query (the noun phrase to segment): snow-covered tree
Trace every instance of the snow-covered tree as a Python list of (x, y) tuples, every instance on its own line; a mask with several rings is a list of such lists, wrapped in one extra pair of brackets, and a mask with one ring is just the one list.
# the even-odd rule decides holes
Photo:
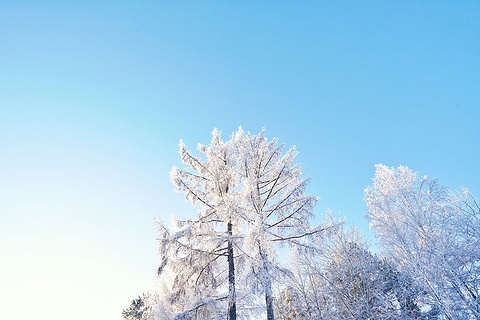
[(399, 272), (391, 262), (385, 259), (381, 259), (371, 253), (356, 229), (347, 229), (343, 224), (330, 220), (331, 228), (326, 229), (315, 241), (318, 250), (302, 250), (297, 252), (293, 260), (292, 275), (288, 284), (288, 295), (294, 303), (289, 303), (286, 307), (293, 306), (299, 320), (314, 319), (418, 319), (424, 316), (419, 307), (421, 292), (411, 282), (409, 278)]
[(274, 314), (276, 319), (289, 320), (295, 320), (308, 319), (305, 312), (302, 307), (303, 303), (302, 304), (301, 298), (296, 290), (289, 286), (286, 286), (281, 290), (276, 299)]
[(436, 180), (429, 180), (426, 176), (420, 177), (407, 167), (390, 168), (380, 164), (376, 168), (372, 186), (365, 189), (365, 196), (371, 228), (375, 233), (385, 251), (399, 267), (401, 271), (406, 273), (429, 293), (430, 305), (439, 308), (442, 316), (448, 319), (480, 319), (480, 210), (475, 198), (467, 192), (461, 194), (452, 192), (438, 184)]
[(332, 260), (326, 271), (325, 276), (327, 280), (326, 291), (333, 303), (328, 306), (333, 307), (331, 311), (341, 319), (418, 319), (422, 313), (415, 300), (417, 290), (408, 282), (408, 278), (403, 277), (388, 260), (381, 259), (370, 253), (362, 244), (347, 242)]
[[(198, 206), (198, 217), (183, 221), (175, 219), (176, 231), (172, 233), (160, 223), (159, 232), (161, 263), (159, 270), (160, 275), (166, 266), (175, 275), (170, 292), (170, 303), (181, 304), (177, 306), (178, 317), (186, 317), (190, 314), (205, 313), (207, 318), (213, 318), (209, 309), (219, 309), (217, 303), (224, 300), (228, 300), (228, 319), (236, 319), (236, 301), (233, 247), (238, 240), (234, 236), (234, 226), (238, 227), (237, 204), (239, 198), (235, 167), (236, 156), (234, 147), (235, 137), (226, 142), (222, 141), (219, 130), (213, 130), (210, 146), (198, 145), (198, 150), (203, 154), (203, 158), (197, 157), (187, 150), (184, 144), (180, 140), (180, 157), (186, 168), (180, 169), (174, 166), (171, 172), (171, 180), (177, 190), (185, 194), (186, 199)], [(224, 314), (218, 317), (225, 318)]]
[(195, 220), (180, 221), (176, 220), (176, 230), (172, 232), (158, 222), (158, 239), (160, 246), (161, 265), (158, 269), (159, 281), (159, 293), (161, 297), (157, 309), (157, 319), (224, 319), (225, 315), (221, 310), (228, 295), (226, 291), (227, 279), (224, 274), (224, 268), (225, 264), (222, 258), (226, 256), (225, 248), (221, 248), (225, 243), (219, 239), (218, 233)]
[[(214, 302), (227, 301), (229, 319), (236, 319), (238, 297), (236, 284), (240, 273), (242, 280), (250, 276), (255, 281), (249, 286), (254, 292), (260, 288), (265, 297), (267, 319), (274, 319), (272, 283), (280, 269), (276, 259), (276, 247), (282, 244), (301, 245), (303, 238), (319, 232), (321, 228), (312, 228), (308, 222), (317, 198), (304, 194), (308, 180), (301, 178), (300, 165), (293, 163), (297, 153), (294, 147), (284, 153), (283, 146), (278, 146), (276, 139), (268, 140), (263, 131), (257, 135), (246, 133), (240, 128), (227, 141), (223, 141), (218, 130), (212, 131), (212, 139), (209, 145), (198, 145), (199, 157), (192, 154), (180, 141), (180, 155), (185, 168), (174, 167), (171, 172), (171, 179), (177, 190), (183, 192), (188, 200), (197, 205), (198, 215), (195, 219), (177, 221), (178, 229), (172, 233), (162, 226), (160, 236), (161, 272), (166, 268), (176, 274), (170, 292), (185, 303), (179, 307), (185, 315), (202, 309)], [(254, 301), (244, 289), (241, 300)]]
[(294, 162), (297, 152), (294, 147), (284, 153), (284, 145), (279, 146), (276, 139), (268, 140), (263, 131), (256, 135), (248, 134), (242, 138), (242, 142), (239, 146), (239, 155), (238, 172), (243, 185), (242, 194), (241, 212), (246, 232), (246, 239), (244, 249), (247, 253), (253, 274), (263, 287), (267, 311), (267, 319), (274, 319), (272, 281), (278, 268), (275, 247), (287, 243), (293, 245), (301, 245), (304, 238), (320, 232), (321, 228), (312, 228), (308, 220), (312, 217), (312, 210), (317, 200), (315, 197), (305, 194), (305, 188), (309, 180), (302, 178), (300, 165)]
[(133, 299), (128, 309), (123, 309), (122, 316), (127, 320), (153, 320), (155, 312), (154, 307), (156, 303), (156, 294), (152, 292), (147, 293), (143, 293), (141, 297), (139, 295), (137, 298)]

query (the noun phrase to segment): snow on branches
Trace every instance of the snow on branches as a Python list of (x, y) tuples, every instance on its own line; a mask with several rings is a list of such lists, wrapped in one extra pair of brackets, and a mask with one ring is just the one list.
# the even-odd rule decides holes
[[(162, 225), (159, 229), (161, 263), (159, 272), (168, 267), (176, 274), (181, 271), (181, 276), (176, 275), (172, 287), (175, 298), (188, 294), (178, 288), (186, 286), (210, 285), (210, 291), (191, 289), (195, 293), (185, 301), (186, 305), (181, 307), (183, 314), (192, 312), (206, 305), (201, 302), (207, 299), (218, 300), (227, 295), (227, 312), (229, 319), (237, 318), (237, 301), (254, 301), (253, 293), (243, 290), (237, 298), (236, 279), (254, 279), (251, 289), (261, 287), (264, 294), (268, 319), (273, 319), (273, 300), (272, 283), (277, 267), (276, 244), (287, 243), (300, 246), (304, 238), (321, 230), (310, 226), (308, 219), (312, 217), (312, 211), (317, 199), (304, 193), (308, 180), (301, 177), (300, 166), (294, 162), (297, 152), (294, 147), (285, 152), (283, 146), (278, 144), (276, 139), (268, 140), (263, 131), (256, 135), (244, 132), (240, 127), (229, 140), (223, 141), (219, 130), (213, 129), (210, 144), (196, 146), (200, 156), (195, 155), (187, 149), (182, 140), (179, 144), (179, 152), (184, 168), (173, 167), (170, 174), (171, 180), (176, 190), (183, 193), (186, 199), (196, 205), (199, 213), (195, 219), (178, 222), (179, 228), (173, 235)], [(204, 277), (210, 280), (201, 282)]]
[(480, 319), (480, 210), (475, 198), (468, 193), (454, 193), (425, 176), (421, 177), (407, 167), (392, 168), (379, 164), (376, 169), (373, 185), (365, 189), (365, 198), (368, 208), (367, 217), (370, 221), (370, 225), (387, 254), (397, 263), (401, 270), (407, 273), (427, 290), (430, 296), (432, 306), (439, 308), (447, 319)]

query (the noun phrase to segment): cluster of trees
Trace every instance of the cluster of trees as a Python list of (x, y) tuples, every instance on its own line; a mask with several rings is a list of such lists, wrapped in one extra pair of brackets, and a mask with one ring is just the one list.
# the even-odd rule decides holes
[(377, 164), (372, 186), (365, 188), (365, 199), (368, 210), (366, 215), (383, 251), (381, 258), (370, 252), (368, 246), (356, 229), (346, 227), (343, 222), (327, 214), (322, 224), (314, 226), (310, 223), (317, 198), (304, 193), (309, 180), (302, 177), (300, 166), (294, 162), (297, 153), (294, 147), (287, 150), (274, 139), (268, 140), (263, 131), (258, 134), (245, 133), (241, 128), (226, 141), (222, 140), (220, 132), (214, 129), (210, 145), (198, 145), (199, 156), (195, 155), (180, 141), (180, 155), (184, 168), (173, 167), (170, 177), (176, 189), (195, 205), (197, 213), (193, 219), (176, 220), (170, 228), (158, 222), (159, 260), (157, 291), (133, 300), (130, 308), (122, 311), (126, 319), (325, 319), (480, 319), (480, 206), (469, 192), (452, 192), (426, 177), (420, 177), (407, 167), (391, 168)]
[(365, 189), (365, 199), (368, 209), (367, 217), (371, 222), (370, 226), (388, 256), (405, 274), (409, 275), (414, 283), (427, 293), (425, 302), (443, 319), (480, 319), (480, 206), (467, 189), (460, 193), (451, 191), (425, 176), (420, 177), (407, 167), (389, 168), (383, 165), (377, 165), (373, 185)]

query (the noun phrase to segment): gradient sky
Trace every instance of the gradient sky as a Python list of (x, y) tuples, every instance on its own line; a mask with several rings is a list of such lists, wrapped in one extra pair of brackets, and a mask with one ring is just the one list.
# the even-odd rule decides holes
[(305, 175), (312, 178), (308, 192), (322, 198), (315, 211), (319, 218), (327, 208), (340, 213), (368, 234), (362, 188), (371, 183), (375, 164), (406, 165), (454, 189), (469, 187), (476, 195), (480, 195), (480, 1), (298, 1), (292, 2), (236, 1), (19, 1), (0, 2), (0, 293), (3, 319), (121, 319), (121, 312), (134, 297), (149, 289), (158, 261), (153, 218), (168, 220), (171, 214), (185, 217), (196, 213), (171, 186), (168, 173), (173, 164), (180, 165), (177, 144), (181, 137), (192, 150), (198, 142), (209, 143), (211, 130), (217, 126), (227, 139), (239, 125), (256, 134), (265, 126), (268, 138), (276, 137), (288, 147), (296, 144)]

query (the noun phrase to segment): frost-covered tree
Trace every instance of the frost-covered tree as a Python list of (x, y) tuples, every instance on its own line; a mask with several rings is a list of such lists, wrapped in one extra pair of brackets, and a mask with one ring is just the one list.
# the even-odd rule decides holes
[(139, 296), (138, 298), (133, 299), (128, 309), (124, 309), (122, 313), (122, 315), (125, 319), (130, 320), (134, 320), (139, 319), (137, 320), (146, 319), (143, 317), (144, 309), (144, 303), (143, 299)]
[(173, 233), (159, 222), (158, 227), (158, 238), (160, 245), (161, 263), (158, 269), (159, 281), (159, 293), (161, 297), (157, 309), (157, 318), (162, 319), (225, 319), (225, 313), (217, 311), (223, 309), (223, 302), (228, 298), (228, 292), (225, 291), (227, 280), (223, 273), (225, 263), (221, 258), (225, 256), (224, 249), (220, 248), (224, 243), (218, 239), (218, 233), (212, 231), (210, 235), (206, 235), (208, 230), (197, 221), (190, 220), (184, 221), (176, 220), (176, 228)]
[(421, 315), (420, 309), (416, 303), (415, 298), (419, 291), (414, 288), (408, 278), (402, 276), (388, 260), (381, 259), (370, 253), (362, 244), (347, 242), (332, 260), (325, 273), (327, 281), (326, 292), (333, 302), (329, 306), (338, 319), (418, 319)]
[(137, 298), (133, 299), (128, 309), (124, 309), (122, 313), (123, 318), (127, 320), (154, 320), (154, 307), (156, 298), (156, 294), (152, 293), (145, 293), (140, 297), (139, 295)]
[(301, 298), (296, 290), (289, 286), (287, 286), (281, 290), (277, 297), (274, 312), (276, 319), (289, 320), (296, 320), (307, 319), (306, 314), (302, 307), (302, 303)]
[[(317, 198), (304, 194), (308, 180), (301, 177), (300, 166), (294, 162), (297, 153), (294, 147), (284, 153), (283, 146), (279, 146), (276, 139), (268, 140), (263, 131), (257, 135), (246, 133), (240, 128), (229, 140), (223, 141), (218, 130), (212, 131), (212, 139), (209, 145), (198, 144), (199, 158), (186, 149), (180, 141), (180, 155), (185, 168), (172, 168), (171, 179), (177, 190), (183, 192), (186, 198), (198, 206), (198, 218), (177, 222), (178, 229), (173, 233), (162, 227), (160, 233), (161, 273), (166, 266), (176, 275), (172, 285), (173, 293), (185, 300), (186, 304), (179, 307), (186, 315), (203, 308), (213, 301), (227, 301), (229, 319), (235, 319), (237, 312), (237, 278), (239, 273), (243, 279), (250, 276), (254, 281), (250, 286), (254, 293), (260, 289), (264, 293), (267, 319), (274, 319), (274, 301), (272, 283), (280, 269), (276, 257), (276, 247), (281, 244), (302, 245), (302, 239), (318, 232), (321, 228), (312, 228), (308, 222)], [(245, 289), (241, 297), (246, 301), (255, 301)], [(185, 285), (199, 287), (189, 296), (186, 291)], [(214, 279), (213, 285), (201, 279)], [(177, 275), (182, 268), (182, 275)], [(204, 286), (210, 289), (205, 292)]]
[(238, 171), (242, 184), (242, 196), (241, 211), (246, 233), (245, 250), (248, 254), (252, 272), (262, 286), (264, 292), (267, 311), (267, 319), (274, 319), (272, 280), (277, 269), (275, 246), (286, 244), (301, 245), (304, 238), (320, 232), (321, 228), (312, 228), (308, 219), (312, 217), (312, 210), (317, 200), (315, 197), (306, 194), (304, 190), (309, 180), (302, 177), (300, 165), (294, 162), (297, 152), (294, 147), (284, 153), (284, 146), (278, 144), (276, 139), (268, 140), (263, 131), (257, 135), (248, 134), (243, 137), (239, 146), (239, 155)]
[(461, 194), (452, 192), (438, 184), (436, 180), (429, 180), (426, 176), (420, 177), (407, 167), (391, 168), (378, 164), (373, 181), (373, 185), (365, 189), (365, 198), (368, 209), (367, 215), (371, 227), (385, 251), (404, 273), (409, 275), (429, 293), (430, 305), (440, 309), (442, 317), (449, 319), (480, 319), (480, 210), (475, 198), (467, 192)]
[[(174, 166), (171, 172), (171, 180), (177, 190), (185, 194), (186, 199), (198, 206), (198, 217), (184, 221), (176, 220), (176, 231), (172, 234), (163, 225), (159, 225), (159, 233), (161, 264), (159, 270), (160, 275), (166, 266), (175, 275), (170, 292), (170, 303), (182, 303), (176, 307), (177, 315), (185, 318), (192, 314), (205, 313), (207, 318), (213, 318), (209, 309), (219, 309), (217, 303), (224, 300), (228, 300), (228, 319), (236, 319), (235, 266), (233, 247), (238, 240), (233, 236), (239, 232), (234, 227), (239, 227), (237, 211), (239, 195), (235, 167), (237, 157), (234, 146), (235, 137), (226, 142), (222, 141), (219, 130), (213, 130), (210, 145), (198, 145), (198, 150), (203, 154), (203, 158), (197, 157), (187, 150), (182, 141), (180, 143), (180, 157), (186, 168), (180, 169)], [(226, 315), (217, 315), (222, 319)], [(227, 264), (221, 258), (226, 258)], [(223, 269), (226, 265), (228, 270)]]
[(424, 316), (420, 310), (418, 303), (421, 291), (411, 284), (409, 278), (397, 271), (391, 262), (385, 259), (381, 259), (371, 253), (357, 230), (346, 229), (343, 224), (330, 221), (331, 228), (326, 229), (321, 238), (316, 239), (317, 250), (302, 250), (295, 254), (291, 277), (288, 283), (289, 295), (295, 303), (291, 303), (286, 306), (294, 305), (298, 320), (315, 319), (418, 319)]

